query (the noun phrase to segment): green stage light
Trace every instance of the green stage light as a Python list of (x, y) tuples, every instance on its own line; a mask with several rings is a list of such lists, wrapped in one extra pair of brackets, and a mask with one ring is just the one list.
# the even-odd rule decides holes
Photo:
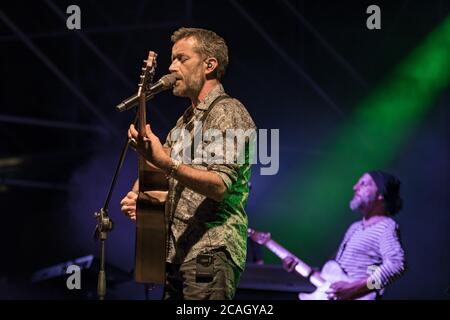
[[(272, 201), (261, 214), (268, 219), (261, 223), (261, 227), (271, 232), (274, 238), (293, 252), (314, 263), (321, 263), (325, 257), (329, 257), (337, 247), (349, 222), (358, 219), (359, 215), (349, 213), (348, 203), (353, 194), (352, 187), (364, 171), (386, 167), (395, 157), (405, 141), (433, 104), (436, 98), (450, 84), (450, 16), (441, 24), (410, 54), (401, 62), (387, 79), (370, 95), (356, 107), (349, 120), (340, 127), (332, 139), (325, 144), (324, 149), (329, 150), (321, 161), (298, 168), (293, 168), (294, 172), (289, 178), (289, 182), (279, 188)], [(272, 255), (268, 261), (276, 261)]]

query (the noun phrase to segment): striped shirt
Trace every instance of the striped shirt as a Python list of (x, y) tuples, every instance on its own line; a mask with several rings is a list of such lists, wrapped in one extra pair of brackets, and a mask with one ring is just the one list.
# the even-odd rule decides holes
[(352, 224), (347, 231), (336, 255), (336, 261), (348, 275), (351, 279), (363, 279), (368, 277), (368, 284), (371, 283), (375, 289), (380, 289), (382, 294), (385, 287), (391, 283), (405, 272), (405, 255), (401, 243), (398, 224), (390, 216), (385, 218), (371, 225), (364, 227), (363, 222), (359, 221)]

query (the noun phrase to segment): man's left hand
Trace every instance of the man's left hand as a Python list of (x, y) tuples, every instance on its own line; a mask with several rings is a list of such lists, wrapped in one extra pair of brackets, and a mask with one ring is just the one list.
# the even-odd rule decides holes
[[(149, 161), (157, 167), (165, 171), (171, 166), (172, 162), (171, 158), (167, 154), (164, 149), (158, 137), (153, 133), (149, 124), (145, 125), (145, 134), (142, 138), (138, 132), (135, 128), (133, 124), (131, 124), (128, 133), (128, 137), (134, 139), (138, 142), (138, 146), (137, 150), (145, 159)], [(141, 138), (145, 143), (139, 143)]]

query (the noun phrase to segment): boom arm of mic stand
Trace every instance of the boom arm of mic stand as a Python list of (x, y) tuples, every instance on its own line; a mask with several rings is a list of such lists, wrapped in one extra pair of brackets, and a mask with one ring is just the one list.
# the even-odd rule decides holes
[[(131, 97), (127, 99), (126, 99), (116, 106), (116, 109), (120, 112), (126, 111), (133, 108), (136, 108), (138, 104), (138, 100), (136, 99), (135, 103), (132, 104), (132, 106), (126, 107), (127, 103), (131, 98)], [(156, 94), (154, 93), (146, 93), (146, 102), (153, 98)]]

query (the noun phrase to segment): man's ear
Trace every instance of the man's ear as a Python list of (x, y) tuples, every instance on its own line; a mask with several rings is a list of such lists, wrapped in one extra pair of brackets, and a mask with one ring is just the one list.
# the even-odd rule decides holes
[(216, 58), (212, 57), (205, 60), (206, 66), (206, 74), (207, 76), (213, 74), (216, 69), (218, 65), (218, 62)]
[(380, 200), (384, 200), (384, 196), (382, 194), (378, 194), (378, 195), (377, 199)]

